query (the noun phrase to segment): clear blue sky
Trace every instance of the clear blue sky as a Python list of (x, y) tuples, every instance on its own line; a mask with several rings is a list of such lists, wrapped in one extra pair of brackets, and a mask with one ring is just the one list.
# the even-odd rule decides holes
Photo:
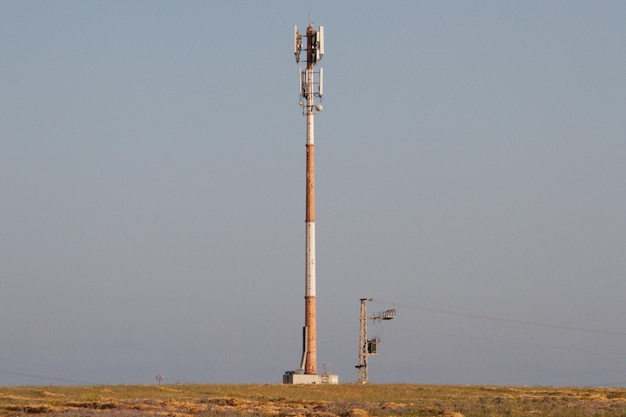
[(369, 329), (381, 338), (380, 356), (370, 359), (371, 382), (555, 385), (626, 385), (626, 77), (626, 2), (565, 1), (396, 1), (267, 1), (106, 1), (2, 1), (0, 9), (0, 384), (153, 383), (160, 372), (168, 382), (231, 383), (280, 382), (283, 372), (299, 367), (304, 309), (304, 190), (305, 122), (298, 105), (298, 72), (292, 51), (292, 25), (324, 25), (326, 38), (324, 111), (316, 117), (318, 364), (330, 363), (342, 382), (356, 381), (359, 298), (374, 297), (369, 310), (398, 309), (397, 320)]

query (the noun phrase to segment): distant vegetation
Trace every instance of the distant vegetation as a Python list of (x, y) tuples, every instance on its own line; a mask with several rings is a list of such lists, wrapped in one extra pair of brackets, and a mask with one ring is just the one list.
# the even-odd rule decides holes
[(626, 416), (626, 389), (589, 388), (463, 386), (412, 385), (406, 384), (342, 384), (310, 386), (269, 385), (159, 385), (152, 386), (132, 385), (64, 387), (60, 386), (32, 387), (0, 387), (0, 415), (13, 416), (39, 415), (49, 417), (83, 417), (102, 416), (131, 417), (154, 416), (223, 416), (228, 417), (247, 416), (316, 417), (417, 416), (469, 417), (502, 416)]

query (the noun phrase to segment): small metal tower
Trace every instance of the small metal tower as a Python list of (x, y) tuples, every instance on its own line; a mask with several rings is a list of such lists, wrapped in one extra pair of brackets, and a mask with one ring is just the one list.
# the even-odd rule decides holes
[(360, 309), (359, 324), (360, 322), (359, 339), (358, 364), (355, 366), (358, 370), (358, 382), (364, 384), (368, 382), (368, 357), (374, 355), (378, 355), (378, 345), (380, 342), (380, 338), (376, 337), (369, 339), (368, 336), (368, 320), (378, 321), (395, 319), (396, 313), (395, 308), (375, 313), (372, 317), (367, 317), (367, 302), (374, 300), (371, 298), (362, 298), (360, 301)]
[(367, 382), (368, 378), (368, 369), (367, 371), (369, 353), (368, 349), (367, 322), (367, 301), (372, 301), (372, 299), (361, 298), (360, 301), (360, 313), (359, 324), (360, 322), (359, 339), (358, 364), (355, 366), (358, 370), (358, 382), (363, 384)]

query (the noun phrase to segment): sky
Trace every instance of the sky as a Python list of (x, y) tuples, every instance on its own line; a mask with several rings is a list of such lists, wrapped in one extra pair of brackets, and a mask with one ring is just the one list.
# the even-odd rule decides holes
[(626, 116), (626, 3), (621, 1), (326, 1), (163, 1), (6, 1), (0, 4), (0, 385), (153, 384), (158, 373), (169, 383), (281, 383), (283, 372), (299, 367), (304, 310), (305, 120), (299, 107), (298, 68), (293, 56), (293, 26), (324, 25), (324, 110), (315, 117), (318, 369), (329, 363), (341, 383), (356, 381), (360, 298), (370, 298), (369, 312), (396, 308), (396, 320), (368, 325), (371, 337), (380, 337), (379, 355), (369, 359), (370, 383), (626, 386)]

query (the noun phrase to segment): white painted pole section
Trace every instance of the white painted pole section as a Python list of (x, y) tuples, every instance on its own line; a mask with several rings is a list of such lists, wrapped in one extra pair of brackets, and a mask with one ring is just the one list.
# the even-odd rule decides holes
[(308, 145), (314, 145), (314, 87), (313, 89), (314, 79), (313, 81), (314, 72), (313, 68), (306, 68), (306, 89), (307, 107), (306, 114), (307, 120), (306, 143)]
[(315, 256), (315, 222), (306, 222), (306, 283), (305, 296), (309, 296), (316, 297), (316, 279)]
[[(306, 291), (305, 296), (316, 296), (316, 283), (315, 250), (316, 246), (315, 237), (315, 219), (314, 218), (307, 218), (306, 227)], [(306, 141), (307, 146), (314, 146), (314, 83), (313, 81), (314, 73), (313, 67), (306, 69), (306, 90), (307, 103), (306, 118), (307, 122)], [(309, 190), (312, 198), (314, 195), (314, 186), (313, 178), (310, 178), (310, 183), (313, 189)], [(314, 216), (314, 198), (311, 204), (309, 215)], [(313, 176), (315, 172), (310, 172), (309, 175)]]

